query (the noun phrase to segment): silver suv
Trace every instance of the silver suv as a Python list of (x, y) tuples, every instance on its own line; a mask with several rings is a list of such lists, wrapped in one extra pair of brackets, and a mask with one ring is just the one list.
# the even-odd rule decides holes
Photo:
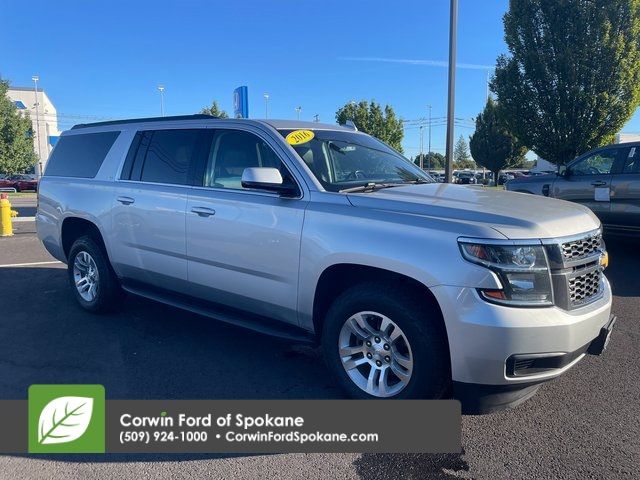
[(53, 151), (40, 186), (37, 226), (39, 237), (51, 255), (67, 263), (70, 283), (80, 306), (94, 313), (115, 306), (122, 290), (234, 324), (287, 338), (319, 342), (337, 383), (356, 398), (440, 398), (451, 394), (461, 400), (465, 412), (486, 412), (514, 405), (531, 396), (542, 382), (559, 376), (588, 353), (602, 353), (613, 325), (610, 287), (603, 273), (607, 260), (598, 220), (586, 207), (546, 198), (439, 183), (382, 142), (348, 127), (289, 121), (231, 120), (198, 115), (80, 125), (63, 134)]

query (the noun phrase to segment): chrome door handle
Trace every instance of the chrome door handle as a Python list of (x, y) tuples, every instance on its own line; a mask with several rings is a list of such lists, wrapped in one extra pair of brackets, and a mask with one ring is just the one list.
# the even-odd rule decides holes
[(595, 181), (591, 183), (592, 186), (596, 186), (597, 187), (602, 186), (606, 186), (607, 184), (607, 182), (605, 181)]
[(130, 197), (124, 196), (119, 196), (116, 200), (124, 205), (129, 205), (134, 203), (135, 201), (135, 199)]
[(207, 217), (215, 215), (215, 210), (205, 207), (192, 207), (191, 212), (196, 214), (200, 216), (201, 217)]

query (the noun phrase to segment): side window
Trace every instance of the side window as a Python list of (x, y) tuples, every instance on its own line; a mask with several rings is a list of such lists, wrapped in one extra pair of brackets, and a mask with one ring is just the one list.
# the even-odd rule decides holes
[(625, 160), (624, 167), (622, 173), (625, 174), (635, 174), (640, 173), (640, 147), (631, 147)]
[(182, 185), (190, 185), (191, 173), (199, 146), (199, 141), (202, 137), (204, 130), (200, 129), (172, 129), (168, 130), (161, 130), (138, 132), (135, 137), (126, 158), (121, 175), (121, 179), (141, 181), (153, 183), (162, 183)]
[(270, 167), (279, 169), (282, 175), (285, 184), (295, 184), (294, 180), (287, 169), (272, 148), (257, 136), (249, 132), (237, 130), (217, 130), (213, 138), (207, 160), (203, 178), (203, 186), (208, 187), (235, 189), (243, 189), (241, 182), (242, 174), (245, 168), (254, 167)]
[(67, 135), (60, 138), (49, 159), (45, 172), (45, 176), (63, 176), (81, 178), (94, 178), (99, 170), (108, 152), (111, 148), (119, 135), (119, 130), (99, 133)]
[(591, 175), (610, 174), (617, 155), (617, 150), (615, 149), (601, 151), (587, 157), (573, 164), (570, 168), (571, 174), (577, 176)]

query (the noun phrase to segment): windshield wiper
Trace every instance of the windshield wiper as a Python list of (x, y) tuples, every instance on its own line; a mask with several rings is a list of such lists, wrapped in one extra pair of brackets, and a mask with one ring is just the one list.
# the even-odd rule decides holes
[(386, 188), (398, 187), (403, 185), (403, 183), (379, 183), (371, 182), (364, 185), (343, 189), (338, 192), (342, 193), (365, 192), (373, 191)]

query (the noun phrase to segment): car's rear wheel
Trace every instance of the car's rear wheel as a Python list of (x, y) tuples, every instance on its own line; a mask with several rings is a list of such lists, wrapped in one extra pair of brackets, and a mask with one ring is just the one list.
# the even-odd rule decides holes
[(89, 236), (84, 236), (77, 239), (71, 247), (68, 259), (68, 270), (69, 280), (78, 303), (86, 310), (93, 312), (109, 311), (115, 304), (120, 291), (117, 277), (110, 266), (106, 255), (102, 248)]
[(351, 396), (357, 398), (441, 398), (450, 385), (450, 369), (446, 336), (438, 308), (430, 301), (421, 301), (416, 298), (419, 293), (411, 289), (407, 290), (376, 282), (367, 282), (350, 288), (336, 299), (326, 315), (322, 337), (323, 348), (328, 364), (339, 384)]

